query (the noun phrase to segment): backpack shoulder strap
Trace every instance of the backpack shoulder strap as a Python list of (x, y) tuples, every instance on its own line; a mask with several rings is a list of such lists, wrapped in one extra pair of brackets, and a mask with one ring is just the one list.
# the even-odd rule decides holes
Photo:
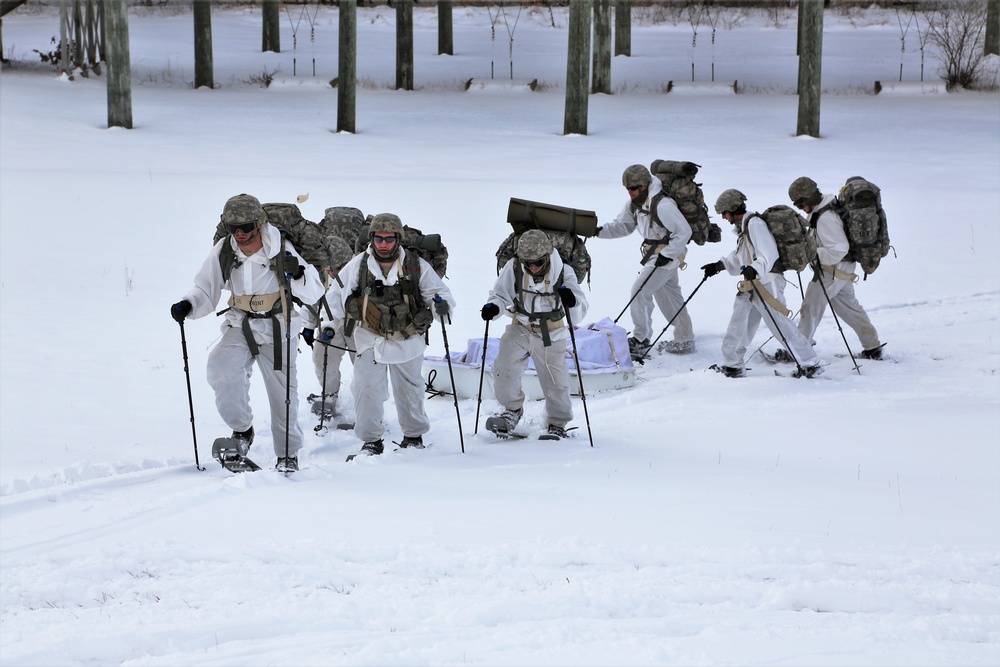
[(666, 229), (658, 214), (657, 208), (660, 201), (667, 196), (661, 189), (658, 193), (653, 196), (650, 205), (650, 214), (651, 220), (660, 226)]
[(220, 267), (224, 283), (229, 281), (232, 271), (236, 262), (236, 255), (231, 243), (229, 235), (224, 237), (224, 242), (220, 250), (219, 257)]

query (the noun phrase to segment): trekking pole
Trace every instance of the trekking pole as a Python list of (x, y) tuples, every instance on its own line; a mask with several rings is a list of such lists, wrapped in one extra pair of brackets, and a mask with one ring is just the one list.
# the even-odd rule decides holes
[(186, 379), (188, 397), (194, 450), (194, 455), (197, 469), (201, 471), (206, 469), (200, 465), (197, 444), (195, 421), (188, 357), (184, 324), (183, 320), (179, 322), (185, 375)]
[(796, 271), (796, 273), (800, 290), (800, 296), (803, 301), (805, 298), (805, 294), (801, 278), (801, 272)]
[(323, 368), (321, 390), (321, 405), (320, 422), (314, 429), (315, 432), (321, 432), (323, 428), (325, 419), (326, 392), (327, 370), (328, 354), (329, 348), (324, 346), (323, 353)]
[[(457, 399), (457, 394), (452, 365), (444, 315), (439, 315), (442, 327), (442, 333), (450, 379), (452, 389), (453, 401), (456, 410), (456, 414), (460, 438), (461, 452), (465, 454), (464, 445), (464, 436), (462, 430), (460, 412)], [(434, 301), (439, 302), (443, 299), (439, 296), (435, 294)]]
[(844, 342), (855, 369), (859, 375), (862, 374), (848, 343), (840, 322), (825, 286), (823, 278), (822, 265), (819, 265), (820, 272), (817, 277), (819, 283), (832, 313), (838, 329)]
[(786, 348), (790, 352), (792, 357), (795, 362), (800, 375), (804, 373), (804, 369), (800, 364), (795, 354), (791, 352), (791, 346), (788, 344), (787, 339), (781, 330), (770, 308), (761, 295), (754, 280), (750, 281), (754, 293), (760, 301), (773, 324), (775, 329), (781, 337), (782, 341)]
[(709, 276), (704, 276), (700, 283), (696, 287), (675, 314), (664, 327), (656, 338), (645, 351), (638, 361), (641, 364), (649, 352), (656, 344), (676, 318), (684, 309), (688, 303), (695, 294), (706, 281)]
[[(763, 347), (774, 338), (773, 333), (751, 354), (747, 357), (747, 361), (753, 358), (756, 354), (761, 352)], [(795, 319), (799, 314), (801, 310), (797, 310), (791, 317), (790, 319)]]
[(483, 346), (483, 350), (481, 362), (481, 370), (477, 400), (476, 421), (475, 420), (474, 436), (478, 430), (478, 422), (480, 414), (480, 408), (482, 400), (482, 391), (485, 372), (485, 366), (487, 353), (487, 349), (489, 337), (488, 336), (490, 321), (487, 319), (485, 328)]
[(632, 303), (651, 278), (658, 267), (654, 267), (654, 268), (631, 297), (623, 309), (615, 319), (614, 321), (615, 325), (628, 309)]
[(590, 446), (594, 448), (592, 433), (581, 370), (575, 337), (574, 326), (569, 311), (570, 309), (563, 304), (566, 318), (566, 323), (569, 330), (572, 346), (574, 359), (578, 377), (580, 391), (587, 427)]

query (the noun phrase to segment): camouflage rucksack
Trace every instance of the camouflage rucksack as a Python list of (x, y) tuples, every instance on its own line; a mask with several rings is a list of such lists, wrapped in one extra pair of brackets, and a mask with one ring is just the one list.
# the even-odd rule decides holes
[[(587, 280), (592, 266), (591, 257), (584, 242), (579, 236), (562, 231), (541, 229), (549, 238), (553, 246), (559, 254), (565, 266), (573, 269), (581, 286)], [(515, 256), (518, 239), (525, 230), (513, 232), (501, 243), (496, 253), (498, 274), (507, 262)]]
[[(833, 210), (839, 215), (843, 222), (850, 249), (847, 259), (852, 259), (860, 265), (866, 277), (877, 269), (881, 259), (887, 255), (891, 247), (887, 229), (886, 215), (881, 203), (880, 188), (874, 184), (859, 176), (853, 176), (847, 180), (832, 205)], [(811, 219), (817, 219), (822, 212), (822, 208), (814, 213)]]
[(747, 223), (754, 215), (763, 219), (775, 240), (780, 257), (770, 269), (777, 274), (789, 270), (800, 272), (817, 258), (816, 242), (812, 234), (808, 233), (806, 220), (789, 206), (777, 205), (767, 209), (762, 213), (752, 213), (747, 216)]
[(365, 223), (366, 219), (361, 210), (353, 207), (338, 206), (327, 208), (320, 225), (326, 234), (340, 237), (354, 250), (359, 234)]
[[(402, 247), (414, 251), (422, 258), (430, 264), (439, 277), (444, 278), (447, 270), (448, 250), (441, 240), (440, 234), (424, 234), (421, 230), (403, 224), (403, 237), (401, 241)], [(369, 238), (368, 226), (372, 216), (369, 216), (360, 228), (354, 244), (355, 253), (363, 252), (369, 243)]]
[[(302, 258), (314, 266), (323, 276), (330, 264), (330, 251), (321, 228), (317, 223), (305, 219), (297, 205), (285, 203), (267, 203), (262, 206), (267, 215), (267, 222), (280, 231), (282, 239), (291, 242)], [(231, 244), (224, 244), (219, 257), (224, 279), (228, 280), (235, 257)], [(213, 244), (229, 234), (221, 220), (216, 229)]]
[(650, 204), (651, 217), (654, 221), (663, 226), (656, 212), (656, 208), (660, 198), (664, 196), (673, 199), (682, 214), (690, 225), (692, 232), (690, 240), (701, 246), (708, 242), (721, 242), (721, 227), (711, 222), (701, 185), (693, 180), (700, 166), (691, 162), (656, 160), (650, 164), (650, 172), (659, 179), (662, 185), (661, 192), (654, 196)]

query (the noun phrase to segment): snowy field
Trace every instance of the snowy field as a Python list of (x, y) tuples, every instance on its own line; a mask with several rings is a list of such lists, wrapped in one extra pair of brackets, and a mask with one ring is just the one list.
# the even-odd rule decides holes
[[(394, 91), (394, 11), (359, 9), (357, 134), (336, 134), (337, 14), (328, 7), (305, 19), (282, 11), (282, 54), (261, 54), (259, 12), (214, 11), (215, 90), (193, 90), (192, 18), (185, 10), (131, 14), (134, 130), (107, 129), (105, 78), (61, 77), (32, 52), (51, 50), (59, 16), (27, 5), (3, 19), (4, 64), (0, 80), (0, 660), (5, 667), (72, 665), (987, 665), (1000, 664), (1000, 101), (998, 93), (920, 93), (921, 52), (915, 28), (900, 51), (901, 27), (893, 10), (825, 14), (821, 139), (796, 137), (794, 14), (725, 14), (712, 44), (710, 27), (678, 23), (635, 22), (632, 55), (612, 60), (613, 95), (590, 96), (588, 136), (563, 136), (566, 10), (523, 11), (508, 38), (516, 7), (497, 19), (495, 43), (486, 8), (455, 8), (455, 56), (438, 56), (434, 7), (415, 8), (415, 92)], [(442, 235), (450, 251), (448, 282), (460, 305), (447, 332), (453, 352), (485, 334), (479, 311), (493, 282), (509, 197), (575, 206), (609, 221), (627, 200), (619, 177), (626, 166), (660, 158), (695, 161), (709, 201), (729, 187), (747, 192), (751, 210), (786, 203), (790, 181), (807, 174), (831, 192), (856, 173), (881, 185), (895, 251), (856, 292), (880, 332), (889, 360), (854, 366), (829, 314), (815, 336), (826, 373), (812, 381), (780, 377), (757, 355), (745, 380), (715, 374), (736, 281), (722, 274), (706, 282), (690, 302), (699, 351), (689, 356), (654, 355), (631, 389), (593, 394), (576, 401), (575, 438), (556, 443), (496, 440), (481, 429), (496, 402), (460, 401), (461, 433), (450, 397), (428, 398), (430, 447), (345, 464), (361, 444), (349, 430), (316, 435), (306, 407), (299, 410), (307, 439), (300, 472), (287, 479), (273, 470), (268, 414), (259, 378), (253, 379), (259, 473), (229, 475), (210, 458), (211, 439), (226, 434), (203, 374), (208, 351), (219, 335), (216, 317), (186, 323), (200, 471), (196, 468), (179, 333), (167, 309), (184, 294), (206, 254), (225, 199), (244, 191), (276, 203), (309, 193), (301, 211), (314, 221), (331, 205), (397, 213), (405, 223)], [(619, 315), (638, 266), (638, 237), (587, 243), (594, 260), (588, 321)], [(735, 238), (726, 230), (722, 243), (691, 247), (681, 284), (688, 295), (703, 278), (698, 267), (730, 251)], [(515, 79), (539, 81), (536, 93), (498, 84), (464, 93), (464, 81), (509, 75), (512, 48)], [(668, 81), (691, 81), (739, 82), (744, 94), (664, 90)], [(299, 399), (319, 388), (300, 342)], [(872, 95), (874, 81), (898, 82), (901, 66), (910, 94)], [(528, 428), (543, 429), (541, 402), (526, 405)], [(939, 60), (927, 47), (924, 82), (936, 82)], [(442, 329), (434, 327), (427, 353), (444, 354)], [(401, 437), (390, 405), (387, 441)], [(797, 310), (798, 282), (791, 276), (787, 300)], [(267, 90), (249, 83), (265, 72), (275, 80)]]

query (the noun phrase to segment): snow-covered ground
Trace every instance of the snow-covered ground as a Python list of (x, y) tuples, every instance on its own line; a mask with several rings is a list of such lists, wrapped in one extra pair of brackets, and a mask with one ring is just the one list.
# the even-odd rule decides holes
[[(501, 16), (493, 43), (486, 8), (455, 8), (455, 56), (437, 56), (434, 8), (416, 7), (415, 92), (393, 91), (393, 10), (359, 9), (358, 134), (336, 134), (336, 16), (332, 8), (300, 20), (283, 12), (281, 54), (260, 54), (260, 15), (253, 11), (214, 12), (216, 90), (194, 90), (191, 14), (148, 11), (131, 16), (134, 130), (108, 129), (104, 77), (67, 79), (33, 61), (58, 31), (58, 16), (28, 4), (3, 20), (4, 65), (0, 83), (0, 655), (4, 667), (35, 665), (579, 664), (998, 665), (1000, 648), (1000, 94), (871, 95), (874, 81), (920, 80), (920, 43), (911, 31), (902, 52), (895, 12), (826, 13), (821, 139), (796, 137), (794, 15), (726, 14), (715, 36), (702, 24), (693, 49), (691, 24), (636, 21), (632, 57), (613, 59), (613, 94), (590, 97), (588, 136), (563, 136), (566, 10), (523, 11), (514, 30), (514, 76), (543, 84), (533, 94), (500, 86), (463, 93), (464, 81), (510, 73), (509, 37)], [(756, 210), (787, 201), (788, 183), (806, 173), (830, 192), (855, 173), (882, 185), (895, 252), (857, 291), (885, 342), (889, 361), (863, 363), (857, 374), (829, 315), (816, 335), (827, 372), (813, 382), (779, 377), (757, 356), (747, 379), (731, 380), (711, 371), (731, 309), (735, 281), (717, 275), (690, 302), (699, 351), (687, 357), (653, 356), (632, 389), (587, 395), (588, 422), (577, 400), (576, 437), (559, 443), (496, 441), (481, 432), (495, 401), (461, 400), (462, 438), (450, 397), (428, 398), (430, 448), (344, 463), (360, 444), (350, 431), (315, 436), (305, 408), (303, 470), (288, 479), (273, 471), (266, 400), (255, 377), (259, 473), (231, 476), (210, 459), (211, 440), (226, 433), (203, 375), (207, 353), (219, 334), (215, 317), (186, 324), (200, 463), (196, 470), (178, 326), (167, 315), (205, 258), (224, 200), (243, 191), (276, 202), (309, 193), (302, 213), (317, 221), (329, 205), (395, 212), (408, 224), (441, 233), (450, 251), (448, 281), (460, 304), (447, 334), (453, 351), (484, 334), (478, 313), (495, 276), (493, 252), (510, 230), (504, 220), (510, 196), (589, 209), (606, 221), (626, 202), (619, 178), (626, 165), (660, 158), (695, 161), (709, 201), (729, 186), (744, 190)], [(638, 237), (587, 244), (593, 256), (590, 321), (619, 315), (638, 265)], [(750, 94), (661, 94), (668, 81), (689, 81), (693, 61), (698, 82), (738, 80)], [(728, 252), (734, 239), (727, 231), (721, 244), (691, 247), (681, 285), (689, 295), (702, 279), (698, 267)], [(318, 387), (301, 352), (300, 400)], [(543, 428), (541, 403), (526, 408), (529, 427)], [(433, 328), (428, 355), (444, 352), (440, 327)], [(927, 50), (924, 79), (935, 80), (938, 60)], [(247, 83), (264, 72), (276, 78), (268, 90)], [(388, 439), (401, 437), (390, 406)], [(794, 278), (787, 293), (794, 310), (800, 298)]]

